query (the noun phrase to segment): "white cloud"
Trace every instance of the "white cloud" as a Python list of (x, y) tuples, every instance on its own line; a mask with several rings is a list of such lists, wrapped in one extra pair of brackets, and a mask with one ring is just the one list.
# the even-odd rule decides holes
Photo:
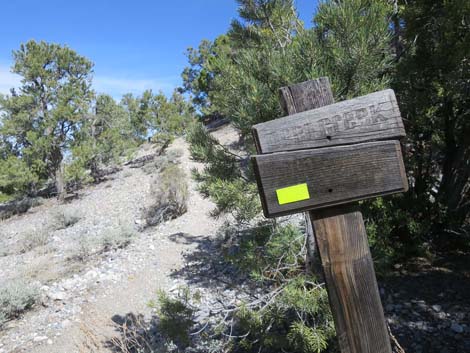
[(4, 94), (8, 94), (9, 93), (11, 88), (16, 87), (14, 88), (19, 87), (21, 78), (19, 75), (14, 74), (10, 72), (10, 67), (6, 65), (0, 64), (0, 93)]
[(123, 78), (103, 76), (95, 76), (93, 79), (93, 88), (99, 93), (104, 93), (109, 94), (116, 99), (120, 99), (125, 93), (132, 93), (136, 95), (142, 94), (144, 90), (151, 89), (156, 93), (161, 90), (166, 94), (170, 94), (179, 83), (180, 77), (178, 76), (173, 76), (160, 79), (141, 79)]
[[(148, 89), (152, 89), (156, 93), (161, 90), (168, 95), (180, 84), (180, 76), (171, 76), (158, 79), (138, 79), (122, 77), (102, 76), (97, 75), (93, 79), (93, 87), (96, 92), (101, 93), (105, 93), (110, 95), (117, 100), (120, 100), (122, 96), (127, 93), (132, 93), (135, 95), (139, 95)], [(8, 94), (11, 88), (20, 86), (21, 77), (19, 75), (11, 73), (8, 65), (0, 63), (0, 93), (4, 94)]]

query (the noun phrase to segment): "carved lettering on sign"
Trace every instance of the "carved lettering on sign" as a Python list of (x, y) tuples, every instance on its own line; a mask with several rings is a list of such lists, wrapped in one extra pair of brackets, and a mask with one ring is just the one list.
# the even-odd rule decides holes
[(292, 115), (286, 118), (282, 118), (259, 124), (254, 126), (254, 135), (263, 153), (269, 153), (278, 151), (310, 148), (362, 142), (378, 139), (397, 138), (405, 135), (403, 124), (394, 94), (392, 90), (385, 90), (347, 101)]

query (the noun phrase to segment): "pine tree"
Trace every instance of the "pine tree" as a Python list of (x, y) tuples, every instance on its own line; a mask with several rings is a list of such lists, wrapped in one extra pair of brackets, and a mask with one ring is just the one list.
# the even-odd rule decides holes
[[(0, 98), (0, 108), (3, 113), (2, 119), (1, 134), (8, 151), (1, 162), (8, 167), (2, 170), (2, 174), (6, 171), (12, 175), (17, 175), (26, 170), (29, 176), (18, 185), (18, 180), (12, 180), (3, 187), (7, 190), (21, 190), (31, 192), (47, 179), (55, 180), (59, 195), (63, 196), (65, 190), (62, 164), (65, 152), (70, 146), (81, 126), (88, 111), (93, 94), (90, 87), (93, 64), (88, 60), (67, 47), (43, 42), (30, 41), (21, 45), (19, 50), (13, 52), (14, 64), (11, 71), (22, 76), (21, 85), (18, 91), (12, 90), (11, 95)], [(19, 158), (18, 163), (11, 163), (12, 158)]]
[(421, 228), (420, 234), (414, 234), (413, 229), (404, 229), (409, 241), (422, 242), (423, 236), (430, 231), (438, 238), (442, 236), (443, 243), (449, 244), (449, 236), (462, 240), (468, 232), (470, 224), (470, 79), (470, 3), (464, 0), (438, 1), (413, 0), (406, 2), (400, 2), (397, 33), (403, 50), (398, 58), (398, 69), (394, 83), (405, 120), (408, 137), (409, 155), (407, 168), (412, 177), (411, 189), (403, 203), (414, 206), (407, 218), (414, 219), (425, 226)]

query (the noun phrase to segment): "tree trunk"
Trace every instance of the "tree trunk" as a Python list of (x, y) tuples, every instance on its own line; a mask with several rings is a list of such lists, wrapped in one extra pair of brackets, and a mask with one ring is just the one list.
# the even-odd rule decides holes
[(60, 164), (56, 171), (55, 178), (57, 192), (57, 196), (60, 203), (63, 203), (65, 199), (66, 193), (65, 181), (64, 174), (64, 167), (62, 163), (60, 163)]

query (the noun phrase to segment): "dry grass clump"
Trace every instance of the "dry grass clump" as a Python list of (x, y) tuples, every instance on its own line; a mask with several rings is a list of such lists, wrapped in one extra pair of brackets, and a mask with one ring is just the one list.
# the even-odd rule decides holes
[(48, 231), (43, 229), (36, 230), (30, 231), (24, 234), (21, 240), (21, 247), (20, 252), (23, 253), (34, 250), (35, 248), (42, 247), (46, 246), (49, 241), (50, 235)]
[(70, 208), (66, 208), (55, 212), (52, 217), (52, 222), (51, 227), (56, 230), (64, 229), (69, 227), (77, 223), (81, 219), (81, 215), (79, 211), (75, 209)]
[(131, 240), (136, 236), (136, 232), (133, 227), (121, 225), (116, 228), (110, 228), (106, 230), (103, 234), (101, 238), (101, 243), (103, 251), (107, 251), (119, 249), (123, 248), (130, 244)]
[(178, 159), (182, 157), (183, 153), (183, 150), (178, 148), (172, 148), (174, 149), (169, 149), (166, 153), (167, 158), (169, 162), (174, 163), (176, 163)]
[(84, 234), (78, 239), (78, 241), (76, 247), (73, 254), (70, 258), (77, 260), (81, 262), (87, 262), (89, 258), (93, 255), (93, 249), (95, 245), (96, 242), (92, 240)]
[(143, 166), (142, 169), (148, 175), (157, 173), (162, 171), (172, 164), (179, 164), (179, 158), (182, 156), (183, 152), (181, 149), (172, 149), (167, 151), (165, 155), (157, 156), (154, 161)]
[(124, 248), (130, 244), (133, 238), (135, 238), (137, 234), (136, 230), (130, 225), (120, 225), (108, 228), (93, 236), (85, 233), (81, 234), (77, 241), (75, 246), (70, 254), (69, 259), (83, 262), (87, 262), (92, 257), (110, 251)]
[(17, 317), (25, 311), (31, 308), (35, 304), (39, 297), (39, 294), (37, 288), (19, 280), (3, 283), (0, 289), (0, 327), (6, 322)]
[(178, 165), (173, 164), (169, 164), (160, 171), (158, 176), (154, 179), (154, 183), (151, 186), (151, 193), (155, 203), (146, 209), (145, 217), (148, 226), (152, 226), (167, 220), (176, 218), (183, 214), (187, 211), (187, 204), (189, 195), (188, 190), (188, 186), (186, 176), (184, 172)]

